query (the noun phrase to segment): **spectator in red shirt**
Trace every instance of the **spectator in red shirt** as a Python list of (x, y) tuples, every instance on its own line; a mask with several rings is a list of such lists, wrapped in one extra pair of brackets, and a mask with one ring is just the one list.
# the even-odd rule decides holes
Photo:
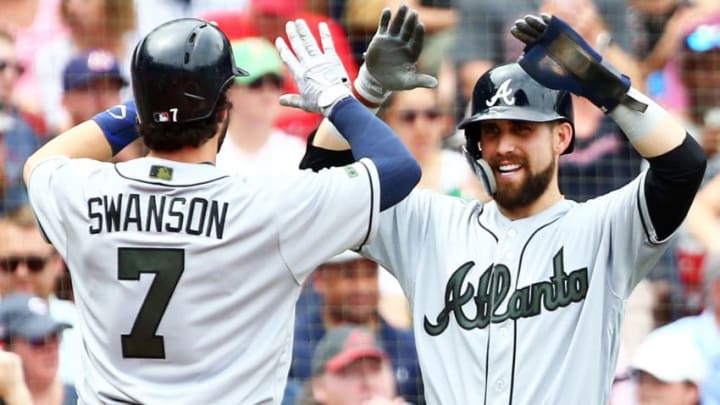
[[(200, 17), (206, 20), (216, 22), (222, 31), (232, 40), (240, 39), (248, 37), (264, 37), (273, 43), (278, 36), (285, 38), (285, 23), (290, 20), (301, 18), (305, 20), (319, 43), (318, 23), (326, 22), (329, 26), (336, 50), (352, 81), (356, 78), (359, 64), (353, 58), (347, 36), (340, 24), (326, 15), (311, 13), (304, 10), (304, 0), (251, 0), (248, 8), (243, 10), (210, 12)], [(309, 133), (317, 127), (322, 117), (317, 114), (310, 113), (297, 109), (284, 107), (276, 122), (276, 127), (282, 129), (291, 134), (306, 138)], [(294, 80), (289, 75), (285, 81), (284, 93), (297, 93), (298, 91)]]

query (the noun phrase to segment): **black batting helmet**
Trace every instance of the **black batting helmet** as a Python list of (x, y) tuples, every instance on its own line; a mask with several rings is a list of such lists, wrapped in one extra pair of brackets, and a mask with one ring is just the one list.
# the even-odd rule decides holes
[(229, 40), (215, 25), (203, 20), (192, 18), (183, 18), (170, 21), (159, 26), (146, 35), (137, 45), (133, 54), (131, 66), (132, 85), (139, 118), (141, 122), (168, 123), (179, 123), (205, 119), (212, 115), (221, 94), (232, 82), (236, 76), (248, 76), (247, 72), (236, 66)]
[(573, 127), (573, 136), (570, 144), (563, 153), (569, 153), (573, 150), (574, 144), (573, 108), (570, 92), (555, 90), (544, 87), (533, 79), (516, 63), (512, 63), (493, 68), (478, 79), (473, 91), (471, 106), (471, 116), (459, 123), (459, 129), (465, 129), (466, 147), (467, 152), (474, 160), (482, 157), (477, 144), (479, 132), (468, 130), (477, 123), (487, 120), (503, 119), (536, 122), (549, 122), (559, 120), (568, 121)]

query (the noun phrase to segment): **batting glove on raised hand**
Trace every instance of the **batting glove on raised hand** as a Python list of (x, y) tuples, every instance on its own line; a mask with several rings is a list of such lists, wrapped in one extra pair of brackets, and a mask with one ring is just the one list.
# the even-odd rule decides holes
[(647, 106), (627, 96), (631, 83), (629, 77), (619, 72), (602, 58), (583, 38), (564, 21), (554, 16), (543, 14), (539, 16), (529, 15), (517, 21), (511, 31), (512, 35), (526, 44), (523, 55), (518, 63), (531, 77), (543, 85), (550, 88), (569, 91), (587, 98), (606, 113), (612, 111), (618, 104), (622, 103), (641, 111)]
[(302, 19), (286, 22), (286, 32), (292, 48), (292, 52), (282, 38), (278, 37), (275, 42), (280, 56), (291, 72), (301, 94), (285, 94), (280, 97), (280, 104), (322, 114), (328, 117), (334, 105), (342, 99), (352, 95), (349, 77), (339, 58), (336, 53), (329, 29), (326, 23), (319, 23), (320, 36), (323, 49), (321, 51), (306, 22)]
[(418, 21), (418, 13), (414, 10), (409, 11), (407, 5), (401, 5), (391, 22), (391, 12), (389, 8), (383, 9), (376, 33), (369, 44), (364, 56), (365, 60), (354, 83), (356, 92), (364, 99), (375, 104), (381, 104), (387, 97), (391, 91), (412, 89), (418, 87), (437, 87), (437, 79), (429, 75), (416, 73), (416, 64), (423, 47), (425, 31), (424, 25)]

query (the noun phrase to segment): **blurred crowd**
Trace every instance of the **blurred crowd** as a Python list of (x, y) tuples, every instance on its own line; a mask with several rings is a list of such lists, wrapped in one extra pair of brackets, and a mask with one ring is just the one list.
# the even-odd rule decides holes
[[(226, 141), (218, 157), (218, 167), (235, 174), (281, 173), (297, 169), (308, 137), (322, 116), (278, 105), (279, 95), (297, 90), (272, 44), (288, 20), (304, 18), (317, 36), (317, 22), (328, 22), (340, 58), (353, 79), (382, 9), (404, 3), (418, 10), (428, 34), (417, 70), (439, 77), (439, 87), (394, 93), (377, 112), (414, 154), (424, 171), (419, 186), (465, 199), (489, 199), (460, 154), (463, 138), (454, 128), (466, 113), (473, 86), (479, 76), (494, 65), (515, 60), (523, 49), (508, 33), (513, 22), (528, 13), (545, 12), (558, 15), (573, 26), (602, 56), (631, 77), (633, 83), (682, 119), (691, 135), (698, 139), (709, 158), (706, 179), (673, 247), (627, 301), (612, 404), (720, 405), (720, 3), (712, 0), (133, 0), (0, 0), (0, 296), (0, 337), (4, 350), (0, 363), (0, 398), (19, 381), (8, 374), (19, 366), (34, 404), (74, 403), (80, 345), (70, 273), (51, 245), (45, 243), (29, 209), (21, 173), (25, 158), (53, 136), (130, 97), (129, 63), (136, 40), (167, 19), (195, 16), (216, 22), (231, 40), (237, 63), (251, 75), (236, 79), (228, 95), (233, 107)], [(293, 362), (284, 404), (358, 404), (360, 398), (374, 396), (377, 404), (425, 403), (407, 302), (395, 280), (377, 264), (348, 251), (318, 268), (303, 292), (297, 308)], [(560, 159), (560, 188), (566, 197), (582, 202), (620, 187), (639, 174), (646, 164), (611, 120), (585, 99), (574, 97), (576, 150)], [(137, 140), (115, 158), (122, 161), (143, 155), (145, 147)]]

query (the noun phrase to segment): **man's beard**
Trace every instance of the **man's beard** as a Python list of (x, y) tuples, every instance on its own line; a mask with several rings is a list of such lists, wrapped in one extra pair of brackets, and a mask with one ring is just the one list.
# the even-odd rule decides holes
[(503, 184), (498, 181), (498, 189), (494, 197), (495, 200), (500, 207), (510, 210), (526, 207), (537, 200), (545, 191), (550, 183), (556, 171), (556, 163), (553, 158), (546, 168), (537, 173), (529, 173), (527, 177), (518, 185), (514, 184)]
[(376, 307), (365, 305), (352, 307), (348, 305), (342, 305), (342, 306), (330, 308), (330, 315), (336, 322), (343, 323), (366, 324), (372, 321), (377, 312)]

